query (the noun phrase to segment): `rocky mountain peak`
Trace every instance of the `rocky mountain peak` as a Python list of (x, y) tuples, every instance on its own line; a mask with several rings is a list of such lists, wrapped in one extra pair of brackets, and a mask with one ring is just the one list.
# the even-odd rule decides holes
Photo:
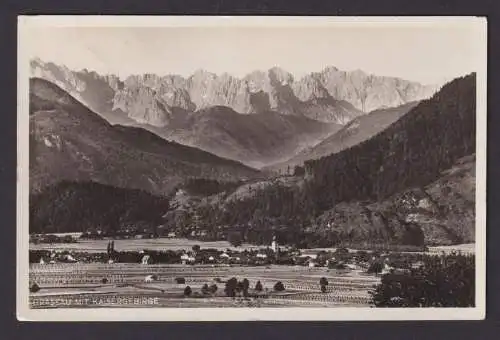
[(283, 86), (290, 85), (293, 83), (294, 79), (292, 74), (277, 66), (276, 66), (269, 69), (268, 74), (269, 80), (273, 86)]
[[(105, 116), (115, 117), (119, 109), (124, 111), (125, 116), (142, 123), (160, 126), (168, 123), (170, 114), (175, 107), (187, 111), (194, 111), (217, 105), (227, 106), (242, 114), (258, 113), (273, 110), (283, 114), (303, 116), (322, 121), (342, 124), (359, 115), (379, 108), (394, 107), (405, 103), (430, 97), (434, 92), (435, 88), (395, 78), (370, 75), (360, 70), (349, 72), (341, 71), (333, 66), (328, 66), (320, 72), (312, 73), (296, 80), (292, 74), (277, 66), (273, 67), (266, 71), (255, 71), (242, 78), (238, 78), (226, 73), (220, 75), (201, 69), (196, 70), (188, 79), (178, 75), (169, 75), (161, 76), (154, 74), (130, 75), (123, 82), (115, 75), (100, 76), (96, 73), (87, 70), (76, 72), (70, 70), (66, 67), (44, 62), (39, 59), (32, 59), (31, 64), (32, 76), (40, 77), (55, 83), (97, 112)], [(146, 89), (154, 89), (154, 94)], [(143, 87), (143, 90), (132, 90)]]

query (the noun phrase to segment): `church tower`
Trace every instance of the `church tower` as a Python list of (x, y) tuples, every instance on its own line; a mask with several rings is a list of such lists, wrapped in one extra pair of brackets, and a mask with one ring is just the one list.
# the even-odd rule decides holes
[(276, 252), (278, 247), (277, 241), (276, 240), (276, 236), (274, 235), (272, 240), (271, 247), (274, 252)]

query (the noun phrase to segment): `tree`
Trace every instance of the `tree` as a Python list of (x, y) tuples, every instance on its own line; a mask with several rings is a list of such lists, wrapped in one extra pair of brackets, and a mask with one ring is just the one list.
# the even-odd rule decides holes
[(475, 255), (448, 255), (440, 257), (436, 256), (424, 255), (423, 265), (418, 268), (412, 268), (402, 271), (397, 271), (383, 275), (380, 283), (372, 293), (373, 303), (378, 307), (473, 307), (475, 303)]
[(369, 273), (373, 273), (377, 274), (381, 273), (383, 269), (383, 265), (381, 261), (374, 261), (370, 266), (367, 271)]
[(233, 232), (228, 235), (228, 240), (232, 246), (237, 247), (241, 246), (242, 244), (242, 238), (241, 233), (237, 232)]
[(258, 281), (257, 282), (255, 286), (255, 290), (260, 292), (261, 291), (263, 290), (263, 286), (260, 280)]
[(326, 286), (329, 284), (328, 281), (325, 277), (322, 277), (320, 280), (321, 292), (324, 293), (326, 292)]
[(217, 292), (218, 288), (219, 287), (215, 284), (212, 284), (209, 289), (210, 293), (215, 294)]
[(248, 296), (248, 292), (249, 286), (250, 284), (248, 279), (246, 277), (242, 282), (242, 286), (243, 296), (246, 297)]
[(198, 245), (193, 245), (192, 248), (193, 252), (198, 253), (200, 251), (201, 247)]
[(274, 290), (278, 292), (284, 291), (285, 289), (285, 288), (284, 284), (280, 281), (278, 281), (274, 286)]
[(226, 296), (231, 297), (235, 297), (236, 295), (236, 291), (238, 283), (237, 279), (233, 277), (226, 282), (225, 289), (224, 289)]
[(37, 292), (41, 289), (40, 288), (37, 283), (32, 283), (29, 288), (29, 291), (33, 293), (36, 292)]
[(190, 296), (192, 292), (192, 288), (191, 290), (190, 286), (186, 286), (184, 290), (184, 295), (186, 296)]
[(102, 278), (101, 282), (104, 284), (108, 283), (108, 279), (106, 278)]
[(304, 176), (305, 172), (305, 171), (304, 167), (298, 166), (298, 165), (294, 167), (294, 176), (298, 176), (299, 177)]
[(208, 284), (204, 284), (201, 289), (202, 294), (207, 295), (209, 293), (209, 289)]

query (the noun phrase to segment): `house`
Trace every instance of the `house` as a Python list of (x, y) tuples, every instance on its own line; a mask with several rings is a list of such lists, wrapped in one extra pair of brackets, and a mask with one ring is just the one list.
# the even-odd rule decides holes
[(196, 258), (186, 253), (185, 253), (181, 255), (180, 260), (181, 258), (181, 263), (183, 264), (195, 262)]
[(394, 271), (394, 268), (390, 266), (386, 263), (384, 263), (384, 266), (382, 270), (381, 274), (385, 274), (390, 273), (393, 269)]
[(418, 261), (414, 263), (410, 266), (414, 269), (417, 269), (423, 266), (424, 266), (424, 262), (420, 261)]
[(150, 264), (152, 263), (152, 259), (151, 259), (150, 255), (144, 255), (141, 261), (141, 263), (145, 265)]
[(158, 278), (156, 274), (155, 276), (154, 274), (152, 275), (148, 275), (146, 276), (144, 281), (147, 283), (150, 283), (155, 281), (159, 279)]
[(77, 260), (70, 254), (65, 254), (67, 255), (63, 255), (62, 260), (68, 262), (77, 262)]
[(306, 262), (309, 268), (310, 267), (318, 267), (318, 263), (314, 260), (311, 259)]
[(226, 258), (226, 259), (230, 258), (230, 255), (229, 255), (225, 252), (220, 255), (218, 256), (221, 258)]

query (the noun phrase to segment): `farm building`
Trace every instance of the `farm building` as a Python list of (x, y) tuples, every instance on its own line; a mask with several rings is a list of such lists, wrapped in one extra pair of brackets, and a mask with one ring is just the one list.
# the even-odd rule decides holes
[(147, 275), (144, 280), (147, 283), (153, 282), (158, 280), (158, 276), (154, 274), (152, 275)]
[(150, 255), (144, 255), (141, 261), (141, 263), (145, 265), (150, 264), (152, 263), (152, 259), (151, 259)]

